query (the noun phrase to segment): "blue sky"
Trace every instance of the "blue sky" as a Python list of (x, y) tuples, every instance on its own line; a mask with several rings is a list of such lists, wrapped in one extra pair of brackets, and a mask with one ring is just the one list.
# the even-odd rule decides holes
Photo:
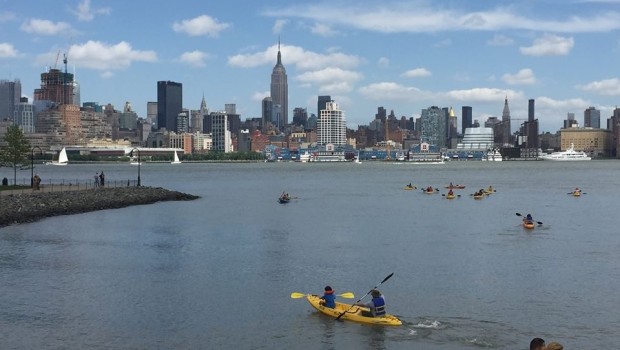
[(156, 81), (169, 80), (183, 83), (184, 108), (198, 109), (203, 92), (210, 110), (223, 110), (225, 103), (235, 103), (243, 118), (260, 117), (260, 100), (268, 94), (272, 67), (275, 63), (278, 35), (282, 41), (282, 58), (288, 74), (290, 116), (294, 107), (307, 107), (310, 113), (315, 113), (317, 95), (329, 94), (340, 104), (345, 113), (349, 127), (370, 123), (379, 105), (394, 111), (397, 116), (418, 117), (421, 109), (433, 105), (454, 107), (460, 121), (461, 105), (472, 105), (475, 119), (484, 120), (489, 116), (501, 117), (505, 95), (509, 98), (514, 130), (519, 118), (527, 118), (527, 99), (536, 98), (536, 115), (543, 131), (557, 131), (568, 112), (573, 112), (582, 124), (584, 109), (591, 105), (601, 110), (602, 126), (620, 100), (620, 0), (436, 1), (280, 1), (123, 1), (81, 0), (64, 2), (24, 0), (0, 0), (0, 79), (21, 79), (23, 95), (31, 97), (45, 68), (54, 65), (59, 51), (58, 68), (62, 67), (62, 54), (68, 53), (70, 71), (75, 67), (83, 101), (111, 103), (119, 110), (129, 100), (141, 117), (146, 115), (146, 101), (156, 101)]

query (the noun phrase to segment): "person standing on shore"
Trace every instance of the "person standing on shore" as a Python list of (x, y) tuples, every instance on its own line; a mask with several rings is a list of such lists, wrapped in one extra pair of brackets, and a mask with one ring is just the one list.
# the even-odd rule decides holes
[(38, 174), (35, 174), (33, 178), (34, 190), (40, 190), (40, 187), (41, 179)]
[(103, 187), (104, 187), (105, 180), (105, 176), (103, 172), (104, 171), (102, 171), (99, 176), (100, 180), (100, 186)]
[(99, 187), (99, 173), (96, 173), (94, 177), (94, 185), (95, 187)]

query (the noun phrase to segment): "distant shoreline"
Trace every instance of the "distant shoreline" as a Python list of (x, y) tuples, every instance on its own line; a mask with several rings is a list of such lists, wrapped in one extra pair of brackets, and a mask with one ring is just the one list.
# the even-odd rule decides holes
[(3, 196), (0, 199), (0, 227), (15, 224), (34, 222), (47, 217), (76, 214), (100, 210), (120, 208), (136, 205), (150, 204), (162, 201), (177, 201), (194, 200), (201, 197), (165, 189), (152, 187), (117, 187), (115, 188), (105, 188), (60, 192), (36, 192)]

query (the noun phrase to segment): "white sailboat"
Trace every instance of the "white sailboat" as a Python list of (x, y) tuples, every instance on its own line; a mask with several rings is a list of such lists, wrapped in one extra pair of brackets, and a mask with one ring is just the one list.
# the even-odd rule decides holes
[(58, 161), (53, 161), (44, 163), (47, 165), (55, 165), (64, 166), (68, 164), (68, 158), (67, 154), (66, 149), (67, 148), (63, 147), (59, 155)]
[(180, 164), (182, 163), (179, 158), (176, 149), (174, 152), (174, 160), (170, 163), (173, 164)]

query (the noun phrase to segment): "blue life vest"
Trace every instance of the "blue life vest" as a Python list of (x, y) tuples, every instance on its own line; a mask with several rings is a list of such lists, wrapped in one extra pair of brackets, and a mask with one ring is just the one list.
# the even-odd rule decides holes
[(327, 307), (334, 308), (336, 307), (335, 299), (335, 295), (332, 293), (328, 294), (326, 293), (320, 298), (322, 299), (326, 302), (323, 304)]
[(374, 307), (371, 311), (375, 317), (378, 316), (384, 316), (386, 313), (385, 302), (384, 298), (381, 296), (379, 297), (374, 297), (372, 300)]

